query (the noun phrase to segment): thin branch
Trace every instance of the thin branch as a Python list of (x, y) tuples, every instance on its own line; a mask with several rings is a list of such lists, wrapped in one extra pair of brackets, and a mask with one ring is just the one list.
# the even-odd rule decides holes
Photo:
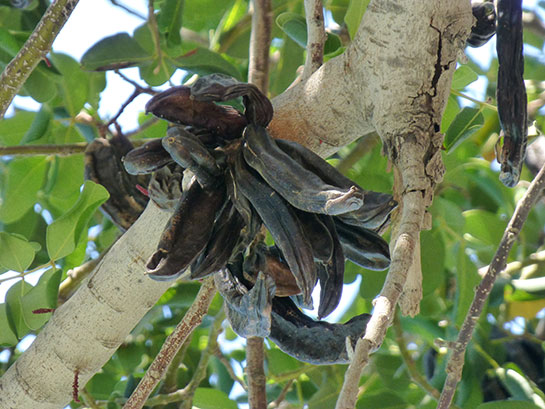
[(185, 354), (191, 343), (192, 337), (188, 337), (184, 343), (171, 362), (166, 372), (164, 382), (161, 387), (161, 394), (168, 394), (173, 392), (177, 390), (178, 388), (177, 384), (178, 380), (178, 371), (180, 367), (185, 356)]
[(172, 360), (187, 338), (202, 321), (207, 312), (211, 302), (216, 292), (213, 279), (209, 278), (203, 281), (200, 289), (193, 303), (182, 320), (166, 340), (158, 354), (148, 369), (146, 373), (122, 409), (139, 409), (143, 407), (147, 399), (153, 390), (164, 375), (169, 364)]
[(247, 392), (248, 388), (246, 382), (241, 378), (236, 375), (232, 366), (228, 360), (223, 354), (219, 348), (218, 347), (214, 353), (217, 359), (223, 364), (231, 378), (236, 382)]
[(154, 90), (152, 87), (145, 87), (139, 84), (135, 81), (131, 79), (126, 76), (119, 70), (115, 70), (115, 73), (118, 75), (124, 80), (135, 87), (140, 93), (146, 93), (152, 95), (156, 95), (159, 91)]
[(363, 156), (373, 149), (374, 146), (379, 142), (380, 138), (376, 132), (372, 132), (361, 137), (352, 151), (336, 165), (338, 171), (344, 174), (350, 170)]
[(510, 251), (524, 224), (531, 209), (540, 196), (541, 192), (545, 186), (545, 165), (539, 172), (518, 204), (505, 231), (486, 274), (477, 288), (474, 298), (456, 341), (451, 343), (452, 354), (447, 365), (447, 375), (437, 409), (448, 409), (452, 400), (458, 383), (461, 378), (465, 352), (470, 341), (475, 326), (479, 319), (486, 301), (491, 291), (498, 274), (505, 268), (507, 259)]
[[(401, 355), (406, 366), (412, 381), (436, 400), (438, 400), (440, 396), (440, 392), (430, 384), (420, 372), (406, 347), (406, 342), (403, 335), (403, 330), (398, 310), (394, 317), (393, 325), (395, 332), (396, 342), (398, 345)], [(457, 406), (452, 404), (451, 409), (461, 409)]]
[(254, 84), (265, 94), (267, 94), (268, 86), (269, 64), (269, 53), (271, 38), (272, 23), (271, 0), (253, 0), (252, 26), (250, 40), (248, 76), (248, 82)]
[(451, 94), (455, 95), (468, 100), (478, 105), (482, 108), (486, 108), (493, 111), (497, 112), (497, 110), (498, 110), (496, 106), (489, 103), (478, 100), (463, 93), (457, 90), (452, 89), (454, 90), (451, 90)]
[(304, 4), (307, 27), (307, 53), (302, 78), (303, 81), (309, 78), (323, 63), (324, 46), (327, 36), (325, 32), (324, 25), (323, 7), (322, 0), (304, 0)]
[[(160, 42), (159, 30), (155, 13), (154, 4), (154, 0), (148, 0), (148, 22), (154, 44), (155, 45), (156, 55), (159, 62), (162, 60), (162, 52)], [(161, 64), (159, 63), (153, 72), (156, 76), (159, 73)]]
[(146, 20), (146, 17), (143, 15), (123, 4), (116, 0), (110, 0), (111, 3), (116, 6), (124, 10), (128, 13), (140, 19), (145, 20)]
[(257, 337), (247, 337), (246, 358), (246, 370), (248, 382), (248, 398), (250, 409), (265, 409), (267, 405), (266, 390), (266, 378), (263, 367), (264, 357), (264, 351), (263, 338)]
[(44, 14), (33, 32), (18, 53), (7, 66), (0, 77), (0, 119), (2, 119), (11, 102), (31, 73), (50, 50), (53, 42), (60, 31), (68, 19), (79, 0), (58, 0), (52, 2)]
[(32, 145), (10, 146), (0, 146), (0, 156), (5, 155), (49, 155), (54, 154), (62, 156), (66, 156), (76, 154), (83, 153), (88, 145), (85, 141), (80, 143), (77, 143), (61, 145)]
[(296, 379), (292, 379), (287, 382), (287, 383), (283, 388), (277, 399), (276, 399), (268, 405), (268, 409), (274, 409), (279, 408), (282, 403), (285, 399), (287, 394), (291, 388), (295, 380)]

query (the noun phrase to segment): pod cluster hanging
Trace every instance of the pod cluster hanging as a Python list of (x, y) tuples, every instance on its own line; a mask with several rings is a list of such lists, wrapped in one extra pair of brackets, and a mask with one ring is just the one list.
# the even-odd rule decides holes
[[(368, 318), (365, 314), (344, 324), (330, 324), (305, 317), (296, 304), (312, 307), (312, 291), (319, 281), (321, 289), (318, 316), (325, 317), (335, 309), (341, 298), (345, 258), (369, 269), (384, 270), (390, 263), (388, 244), (379, 234), (388, 226), (390, 214), (397, 204), (390, 195), (365, 190), (344, 176), (320, 157), (298, 143), (273, 139), (265, 129), (274, 114), (271, 102), (256, 87), (219, 74), (199, 78), (191, 87), (177, 86), (156, 95), (146, 105), (147, 111), (172, 123), (165, 137), (151, 141), (127, 153), (122, 160), (126, 169), (132, 176), (153, 173), (148, 190), (150, 196), (160, 207), (174, 207), (174, 212), (160, 240), (157, 250), (147, 262), (148, 275), (155, 280), (172, 280), (180, 277), (198, 279), (216, 273), (216, 283), (226, 302), (228, 318), (236, 332), (242, 336), (270, 336), (286, 352), (309, 362), (328, 363), (346, 361), (345, 338), (349, 335), (356, 337), (364, 333)], [(315, 332), (322, 333), (328, 341), (303, 354), (293, 342), (308, 343)], [(229, 105), (216, 104), (241, 97), (245, 108), (243, 113)], [(264, 225), (274, 241), (273, 247), (265, 245)], [(184, 176), (184, 189), (180, 188), (182, 172)], [(329, 344), (341, 345), (331, 349)]]

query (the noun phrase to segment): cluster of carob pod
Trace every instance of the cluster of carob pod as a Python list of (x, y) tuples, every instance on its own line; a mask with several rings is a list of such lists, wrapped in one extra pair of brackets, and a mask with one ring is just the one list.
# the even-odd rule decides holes
[(494, 34), (498, 34), (496, 46), (498, 59), (497, 101), (498, 113), (503, 135), (503, 145), (496, 155), (501, 166), (500, 173), (500, 179), (503, 184), (509, 187), (513, 187), (518, 183), (526, 151), (528, 131), (527, 120), (527, 98), (523, 75), (524, 71), (522, 14), (522, 0), (497, 0), (495, 9), (494, 2), (478, 0), (472, 3), (473, 13), (477, 21), (468, 40), (468, 44), (474, 47), (483, 46)]
[[(111, 187), (130, 184), (151, 173), (147, 193), (160, 207), (175, 209), (156, 250), (147, 263), (148, 275), (154, 280), (172, 280), (178, 278), (199, 279), (214, 273), (217, 287), (225, 300), (227, 315), (234, 330), (241, 336), (269, 337), (284, 351), (301, 360), (317, 364), (347, 363), (346, 337), (355, 341), (364, 334), (370, 315), (362, 314), (343, 324), (333, 324), (307, 317), (298, 307), (312, 307), (311, 293), (319, 281), (320, 287), (319, 318), (329, 315), (340, 302), (346, 258), (368, 269), (383, 270), (389, 266), (389, 246), (380, 235), (389, 223), (390, 214), (397, 204), (390, 195), (365, 190), (341, 174), (319, 156), (295, 142), (272, 139), (265, 128), (274, 115), (271, 103), (256, 87), (219, 74), (199, 78), (191, 87), (177, 86), (156, 95), (146, 105), (147, 111), (172, 123), (164, 138), (150, 141), (135, 149), (123, 148), (123, 164), (128, 174), (124, 183), (110, 181)], [(87, 171), (88, 177), (102, 183), (104, 178), (96, 166), (97, 152), (112, 150), (98, 142), (94, 149), (88, 150)], [(215, 102), (232, 100), (242, 96), (245, 109), (243, 113), (229, 105), (220, 105)], [(141, 194), (128, 188), (122, 196), (126, 204)], [(274, 241), (274, 246), (266, 246), (264, 225)], [(119, 164), (117, 154), (112, 161)]]

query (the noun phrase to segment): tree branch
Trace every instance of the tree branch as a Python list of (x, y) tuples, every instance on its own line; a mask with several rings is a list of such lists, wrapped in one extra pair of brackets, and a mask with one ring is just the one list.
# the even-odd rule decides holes
[(271, 38), (272, 23), (271, 0), (254, 0), (252, 4), (254, 8), (252, 16), (252, 25), (250, 41), (248, 77), (248, 82), (254, 84), (266, 95), (268, 88), (269, 58), (269, 53)]
[(194, 301), (182, 320), (171, 334), (166, 340), (158, 354), (148, 369), (145, 375), (131, 395), (123, 409), (139, 409), (143, 407), (147, 399), (164, 375), (170, 363), (187, 338), (202, 321), (207, 312), (211, 302), (216, 292), (213, 279), (208, 277), (203, 282), (201, 287)]
[(11, 102), (33, 70), (49, 51), (54, 40), (68, 19), (79, 0), (56, 0), (49, 6), (31, 35), (18, 53), (7, 66), (0, 77), (0, 119), (2, 119)]
[(451, 343), (452, 354), (447, 365), (447, 375), (437, 408), (446, 409), (450, 407), (458, 382), (461, 378), (464, 361), (465, 351), (471, 339), (472, 334), (482, 312), (485, 303), (491, 291), (498, 274), (505, 268), (509, 253), (525, 222), (530, 211), (538, 199), (545, 186), (545, 165), (539, 172), (518, 204), (503, 235), (497, 250), (490, 264), (486, 274), (477, 288), (474, 298), (456, 341)]
[(323, 7), (322, 0), (304, 0), (305, 11), (307, 26), (307, 53), (303, 72), (302, 76), (302, 80), (306, 80), (322, 65), (323, 61), (324, 45), (327, 37), (325, 32), (324, 25)]

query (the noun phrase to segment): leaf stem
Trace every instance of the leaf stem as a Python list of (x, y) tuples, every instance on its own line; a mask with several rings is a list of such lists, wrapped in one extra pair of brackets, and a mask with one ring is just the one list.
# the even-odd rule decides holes
[(486, 108), (496, 112), (498, 111), (497, 107), (493, 105), (486, 102), (481, 101), (462, 93), (459, 91), (455, 90), (451, 90), (451, 94), (461, 97), (470, 101), (473, 102), (478, 105), (482, 108)]

